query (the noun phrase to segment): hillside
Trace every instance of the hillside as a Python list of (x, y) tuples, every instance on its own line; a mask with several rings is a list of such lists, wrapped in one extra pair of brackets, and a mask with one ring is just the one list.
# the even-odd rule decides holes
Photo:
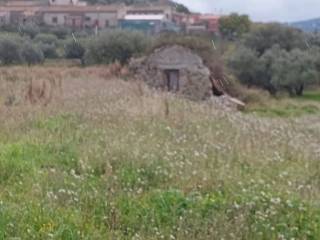
[(133, 4), (144, 3), (151, 3), (160, 2), (157, 0), (84, 0), (87, 2), (93, 4), (99, 3), (103, 4), (107, 4), (124, 3), (129, 5)]
[(175, 7), (178, 12), (188, 13), (191, 11), (184, 5), (171, 0), (83, 0), (91, 4), (109, 4), (124, 3), (128, 5), (137, 4), (152, 3), (150, 4), (162, 3), (169, 4)]
[(307, 32), (311, 32), (320, 31), (320, 18), (315, 18), (317, 19), (314, 19), (302, 21), (291, 23), (289, 25), (300, 29)]

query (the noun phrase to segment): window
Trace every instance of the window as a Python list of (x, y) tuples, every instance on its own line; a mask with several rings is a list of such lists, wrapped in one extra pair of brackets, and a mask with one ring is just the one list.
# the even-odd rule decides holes
[(165, 85), (168, 91), (173, 92), (178, 92), (179, 90), (179, 70), (175, 70), (171, 69), (172, 70), (165, 70)]
[(52, 23), (58, 23), (58, 18), (57, 17), (53, 17), (52, 19)]

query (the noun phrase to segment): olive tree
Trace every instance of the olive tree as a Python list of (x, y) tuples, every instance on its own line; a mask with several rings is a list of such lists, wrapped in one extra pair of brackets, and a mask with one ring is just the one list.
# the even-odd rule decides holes
[(33, 39), (38, 33), (39, 35), (40, 30), (38, 26), (35, 24), (31, 23), (27, 23), (27, 24), (22, 25), (19, 27), (19, 31), (22, 36), (25, 36), (26, 35)]
[(234, 72), (237, 77), (240, 81), (242, 83), (248, 86), (257, 85), (256, 80), (257, 82), (258, 67), (259, 69), (258, 60), (259, 60), (256, 52), (255, 51), (240, 45), (230, 58), (228, 63), (231, 68)]
[(277, 88), (281, 89), (285, 89), (291, 95), (296, 95), (300, 96), (303, 95), (304, 90), (307, 85), (315, 84), (318, 79), (318, 72), (316, 71), (315, 60), (314, 55), (307, 51), (303, 51), (299, 49), (295, 49), (289, 52), (283, 51), (281, 55), (274, 59), (272, 66), (272, 84)]
[(283, 50), (278, 44), (269, 49), (261, 56), (255, 51), (242, 46), (229, 58), (229, 66), (241, 83), (245, 84), (250, 87), (254, 86), (262, 88), (274, 95), (279, 91), (285, 90), (291, 95), (302, 95), (305, 87), (317, 82), (319, 78), (319, 71), (320, 65), (318, 62), (320, 59), (320, 54), (315, 54), (312, 50), (308, 51), (299, 49), (294, 49), (290, 51)]
[(233, 40), (240, 37), (244, 34), (250, 31), (251, 23), (249, 16), (247, 15), (240, 15), (236, 13), (232, 13), (231, 15), (222, 17), (219, 21), (219, 29), (223, 37), (224, 37), (230, 40)]
[(290, 51), (296, 48), (306, 49), (305, 39), (305, 35), (300, 30), (296, 29), (290, 27), (275, 23), (271, 23), (269, 24), (263, 24), (259, 25), (252, 29), (252, 31), (245, 36), (244, 41), (244, 45), (249, 48), (254, 49), (260, 56), (264, 54), (267, 50), (271, 49), (275, 45), (279, 45), (280, 48), (285, 50)]
[(123, 64), (127, 63), (130, 58), (135, 55), (143, 53), (148, 45), (148, 38), (144, 34), (136, 32), (131, 31), (117, 30), (111, 30), (113, 31), (108, 31), (95, 38), (92, 39), (88, 45), (88, 48), (86, 52), (85, 59), (86, 63), (91, 64), (111, 63), (117, 61)]

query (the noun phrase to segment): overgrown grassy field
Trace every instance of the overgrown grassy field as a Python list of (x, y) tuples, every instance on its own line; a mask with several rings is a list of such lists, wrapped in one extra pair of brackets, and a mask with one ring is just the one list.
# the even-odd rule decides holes
[[(160, 93), (155, 93), (139, 83), (107, 77), (103, 74), (103, 69), (59, 69), (25, 68), (0, 69), (0, 235), (0, 239), (166, 239), (289, 239), (320, 239), (320, 114), (316, 112), (312, 114), (274, 118), (223, 110), (211, 103), (197, 103)], [(50, 71), (50, 77), (62, 78), (62, 93), (57, 95), (46, 107), (40, 104), (31, 105), (24, 100), (24, 89), (31, 77)], [(13, 99), (6, 104), (8, 98)]]

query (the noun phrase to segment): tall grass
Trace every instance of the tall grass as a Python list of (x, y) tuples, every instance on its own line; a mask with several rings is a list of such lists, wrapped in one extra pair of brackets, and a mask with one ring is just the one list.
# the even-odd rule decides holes
[[(318, 205), (320, 176), (319, 147), (320, 141), (319, 114), (297, 118), (261, 118), (253, 115), (234, 112), (227, 112), (211, 103), (195, 103), (163, 93), (157, 93), (138, 83), (125, 81), (99, 73), (104, 69), (70, 69), (56, 68), (51, 71), (51, 77), (62, 75), (63, 96), (44, 107), (40, 104), (30, 105), (22, 100), (13, 105), (0, 107), (0, 239), (18, 238), (25, 239), (318, 239), (320, 235), (320, 209)], [(23, 79), (47, 70), (42, 68), (22, 69), (8, 69), (0, 83), (3, 95), (6, 91), (10, 75), (13, 81), (10, 86), (16, 95), (24, 91)]]

